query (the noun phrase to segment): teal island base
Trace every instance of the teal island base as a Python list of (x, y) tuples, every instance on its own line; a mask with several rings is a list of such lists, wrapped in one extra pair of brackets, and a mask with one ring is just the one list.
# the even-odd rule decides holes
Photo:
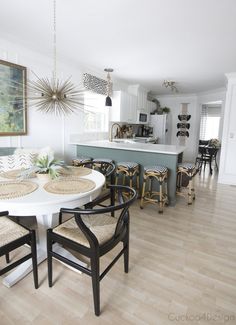
[(142, 180), (143, 166), (160, 165), (168, 167), (168, 191), (169, 205), (174, 206), (176, 203), (176, 176), (177, 164), (182, 161), (182, 152), (174, 154), (166, 153), (151, 152), (135, 150), (119, 149), (107, 148), (89, 145), (77, 145), (77, 156), (82, 156), (80, 155), (87, 156), (93, 158), (109, 158), (113, 160), (117, 163), (123, 161), (133, 161), (139, 163), (141, 167), (140, 174), (140, 190), (142, 187)]

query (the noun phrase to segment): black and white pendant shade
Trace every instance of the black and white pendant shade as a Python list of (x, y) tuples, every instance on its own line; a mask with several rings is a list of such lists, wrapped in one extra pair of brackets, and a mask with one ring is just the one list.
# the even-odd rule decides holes
[(110, 106), (111, 108), (112, 104), (112, 101), (110, 96), (107, 96), (105, 102), (105, 106)]
[(110, 107), (112, 106), (111, 91), (112, 93), (112, 85), (111, 80), (110, 73), (114, 71), (112, 68), (107, 68), (103, 70), (106, 72), (107, 72), (107, 96), (105, 102), (105, 106)]

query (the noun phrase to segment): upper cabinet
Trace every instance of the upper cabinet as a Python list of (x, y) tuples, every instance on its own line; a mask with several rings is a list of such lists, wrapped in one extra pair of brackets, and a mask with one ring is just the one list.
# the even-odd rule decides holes
[(147, 92), (148, 91), (139, 85), (130, 85), (128, 88), (128, 92), (133, 95), (136, 96), (137, 100), (137, 110), (141, 110), (148, 113)]
[(115, 122), (121, 122), (136, 123), (137, 113), (136, 115), (137, 101), (137, 97), (123, 91), (115, 91), (113, 92), (112, 101), (112, 106), (110, 109), (110, 121)]
[(137, 111), (149, 114), (156, 108), (155, 103), (147, 100), (147, 92), (144, 88), (139, 85), (132, 85), (128, 87), (128, 92), (122, 91), (114, 91), (112, 98), (112, 106), (110, 109), (110, 122), (121, 122), (133, 124), (137, 124)]
[(147, 93), (144, 91), (140, 91), (142, 90), (138, 91), (137, 100), (137, 106), (138, 110), (141, 110), (146, 112), (147, 110)]

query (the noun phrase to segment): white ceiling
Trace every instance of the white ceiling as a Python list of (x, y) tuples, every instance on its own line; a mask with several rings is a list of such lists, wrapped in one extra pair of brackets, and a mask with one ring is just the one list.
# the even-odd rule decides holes
[[(59, 59), (63, 58), (77, 63), (79, 67), (88, 67), (97, 71), (102, 71), (106, 67), (111, 67), (115, 70), (113, 76), (130, 84), (141, 84), (147, 89), (157, 94), (166, 94), (171, 92), (162, 86), (164, 79), (175, 80), (180, 93), (193, 93), (225, 87), (225, 72), (236, 72), (236, 0), (83, 0), (57, 0), (57, 47)], [(52, 35), (53, 11), (52, 0), (0, 0), (0, 37), (31, 48), (49, 56), (52, 56)]]

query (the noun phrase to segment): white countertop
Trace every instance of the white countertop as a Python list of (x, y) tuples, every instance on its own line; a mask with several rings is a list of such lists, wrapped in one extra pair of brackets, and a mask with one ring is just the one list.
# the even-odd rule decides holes
[(181, 153), (185, 150), (185, 147), (183, 146), (170, 145), (158, 144), (142, 143), (136, 142), (132, 143), (132, 142), (128, 143), (120, 142), (111, 142), (107, 140), (97, 140), (99, 141), (94, 141), (72, 142), (69, 144), (76, 145), (86, 146), (97, 147), (106, 148), (127, 150), (132, 151), (137, 151), (148, 152), (166, 154), (177, 155)]

